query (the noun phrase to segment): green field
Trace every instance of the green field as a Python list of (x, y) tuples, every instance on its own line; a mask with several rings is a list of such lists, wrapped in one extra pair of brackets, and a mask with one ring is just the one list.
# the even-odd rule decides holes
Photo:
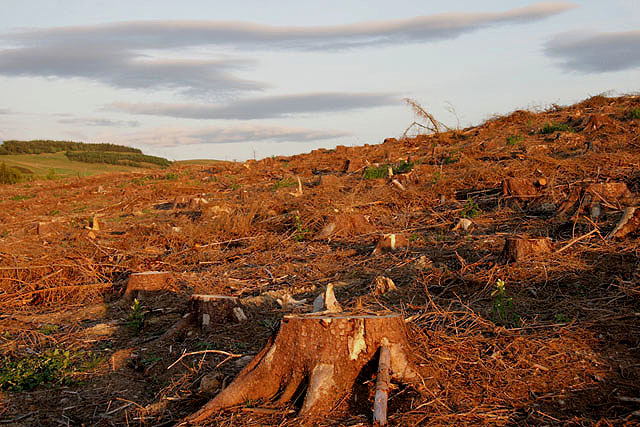
[[(5, 155), (0, 156), (0, 163), (4, 162), (7, 166), (19, 168), (25, 177), (33, 176), (38, 177), (47, 176), (52, 168), (57, 176), (87, 176), (112, 172), (120, 172), (137, 171), (161, 168), (150, 164), (148, 168), (141, 168), (98, 163), (87, 163), (69, 160), (65, 155), (65, 151), (56, 153), (31, 154)], [(23, 168), (27, 169), (33, 173), (33, 175), (28, 174)]]

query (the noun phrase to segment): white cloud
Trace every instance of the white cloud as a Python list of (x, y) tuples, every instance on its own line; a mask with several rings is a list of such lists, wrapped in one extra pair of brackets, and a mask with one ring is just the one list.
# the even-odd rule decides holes
[(245, 59), (227, 58), (213, 60), (205, 59), (165, 59), (149, 56), (149, 50), (178, 52), (192, 47), (207, 46), (225, 49), (239, 49), (244, 51), (285, 50), (310, 51), (317, 50), (334, 51), (369, 46), (383, 46), (396, 44), (421, 43), (454, 38), (465, 33), (492, 26), (529, 23), (561, 13), (576, 6), (565, 2), (549, 2), (500, 12), (480, 13), (452, 13), (393, 20), (366, 22), (342, 25), (303, 27), (299, 26), (274, 26), (249, 23), (205, 21), (148, 21), (115, 23), (102, 25), (23, 30), (0, 35), (0, 40), (7, 48), (0, 51), (0, 76), (34, 76), (68, 78), (80, 77), (121, 88), (167, 88), (194, 93), (215, 94), (264, 90), (264, 84), (235, 77), (233, 73), (253, 64)]
[(181, 118), (208, 119), (236, 119), (240, 120), (284, 117), (289, 115), (303, 113), (336, 112), (398, 104), (400, 100), (386, 94), (341, 93), (312, 93), (308, 94), (285, 95), (239, 99), (230, 104), (158, 103), (116, 103), (106, 106), (106, 109), (135, 114), (167, 116)]
[(58, 123), (62, 124), (71, 125), (83, 126), (100, 127), (117, 127), (121, 128), (126, 127), (137, 127), (141, 124), (137, 121), (129, 120), (116, 120), (100, 118), (73, 117), (71, 118), (67, 118), (59, 119)]
[(348, 136), (348, 133), (335, 130), (317, 130), (291, 127), (271, 126), (242, 125), (233, 127), (208, 127), (196, 129), (158, 128), (149, 129), (133, 133), (120, 138), (136, 146), (146, 145), (152, 147), (172, 147), (190, 145), (235, 143), (242, 143), (259, 141), (280, 142), (307, 142), (331, 139)]
[(561, 34), (552, 39), (545, 48), (545, 52), (548, 56), (558, 59), (562, 67), (568, 70), (593, 73), (616, 71), (640, 67), (640, 30), (621, 32), (578, 32)]

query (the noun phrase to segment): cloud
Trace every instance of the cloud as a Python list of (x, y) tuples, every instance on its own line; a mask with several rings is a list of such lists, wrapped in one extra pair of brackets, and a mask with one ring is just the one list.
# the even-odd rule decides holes
[(622, 70), (640, 67), (640, 30), (622, 32), (567, 33), (556, 36), (545, 46), (545, 52), (548, 56), (559, 59), (561, 66), (568, 70), (590, 73), (597, 73)]
[(8, 115), (13, 114), (15, 113), (11, 110), (6, 108), (0, 108), (0, 115)]
[(210, 127), (195, 129), (156, 128), (133, 133), (128, 136), (127, 140), (137, 145), (141, 144), (158, 147), (170, 147), (199, 144), (213, 144), (259, 142), (308, 142), (331, 139), (347, 136), (350, 133), (334, 130), (317, 130), (289, 127), (243, 125), (232, 127)]
[(129, 127), (137, 127), (141, 124), (137, 121), (115, 120), (99, 118), (92, 118), (74, 117), (72, 118), (67, 118), (59, 119), (58, 123), (62, 124), (75, 125), (85, 126), (100, 127), (116, 127), (120, 128)]
[(250, 61), (229, 59), (217, 60), (191, 60), (157, 59), (122, 48), (93, 46), (89, 45), (69, 46), (60, 45), (42, 46), (0, 50), (0, 74), (7, 76), (32, 76), (73, 78), (78, 77), (101, 82), (114, 87), (142, 89), (152, 88), (166, 88), (190, 91), (223, 92), (258, 90), (264, 89), (265, 85), (255, 82), (240, 79), (232, 75), (230, 71), (246, 68)]
[(156, 115), (182, 118), (205, 119), (236, 119), (243, 120), (250, 119), (277, 118), (302, 113), (337, 112), (397, 104), (399, 100), (394, 97), (386, 94), (336, 93), (315, 93), (307, 94), (286, 95), (240, 99), (229, 104), (210, 104), (176, 103), (172, 104), (160, 103), (115, 103), (109, 105), (105, 108), (133, 114)]
[(225, 57), (221, 59), (162, 59), (163, 52), (178, 52), (195, 47), (209, 47), (247, 51), (283, 50), (306, 51), (322, 50), (333, 51), (369, 46), (383, 46), (396, 44), (421, 43), (453, 38), (465, 33), (492, 26), (529, 23), (561, 13), (576, 6), (565, 2), (535, 3), (534, 5), (500, 12), (440, 14), (401, 19), (326, 26), (275, 26), (250, 23), (218, 21), (138, 21), (86, 26), (23, 30), (0, 35), (0, 42), (12, 47), (0, 51), (0, 76), (37, 76), (67, 78), (79, 77), (101, 82), (110, 86), (126, 88), (167, 88), (194, 93), (214, 94), (263, 90), (265, 84), (238, 78), (233, 73), (252, 65), (251, 61)]

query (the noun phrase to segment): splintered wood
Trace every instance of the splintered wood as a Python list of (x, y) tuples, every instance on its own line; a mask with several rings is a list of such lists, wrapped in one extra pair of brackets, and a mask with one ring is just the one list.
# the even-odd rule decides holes
[(377, 353), (381, 346), (388, 348), (390, 359), (390, 377), (399, 381), (416, 385), (420, 378), (409, 358), (409, 348), (406, 325), (400, 314), (369, 315), (349, 314), (312, 313), (304, 315), (288, 315), (283, 318), (278, 336), (270, 339), (259, 353), (238, 375), (234, 381), (201, 409), (186, 419), (187, 423), (194, 425), (206, 423), (207, 418), (224, 408), (244, 403), (249, 400), (278, 398), (275, 404), (284, 404), (293, 398), (301, 385), (307, 380), (308, 386), (299, 416), (304, 417), (322, 416), (331, 410), (341, 398), (348, 394), (361, 370)]

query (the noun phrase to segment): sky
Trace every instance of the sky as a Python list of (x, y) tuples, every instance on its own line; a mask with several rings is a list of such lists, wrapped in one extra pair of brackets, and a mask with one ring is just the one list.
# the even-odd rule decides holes
[(356, 0), (296, 0), (183, 1), (167, 0), (0, 0), (0, 140), (54, 139), (122, 144), (141, 148), (145, 153), (177, 160), (201, 158), (236, 160), (302, 153), (316, 149), (379, 143), (388, 137), (399, 137), (416, 118), (403, 99), (412, 98), (445, 125), (463, 128), (518, 109), (543, 109), (552, 104), (568, 105), (597, 94), (618, 95), (640, 92), (640, 0), (564, 2), (506, 1), (474, 1)]

